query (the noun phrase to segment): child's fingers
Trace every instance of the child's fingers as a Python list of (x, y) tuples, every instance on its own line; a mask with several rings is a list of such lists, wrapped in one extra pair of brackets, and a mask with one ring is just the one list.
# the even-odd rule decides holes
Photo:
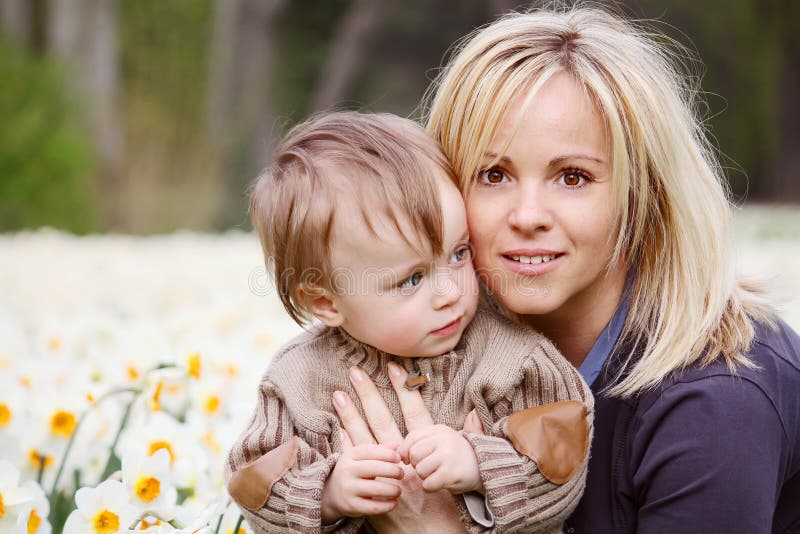
[(422, 485), (423, 489), (427, 492), (434, 492), (439, 491), (445, 488), (446, 484), (444, 470), (438, 469), (431, 474), (426, 478), (423, 479)]
[(351, 511), (353, 516), (366, 516), (379, 515), (387, 513), (394, 509), (397, 504), (397, 499), (386, 500), (382, 500), (357, 497)]
[(475, 409), (472, 409), (467, 415), (463, 426), (463, 430), (469, 432), (483, 435), (484, 433), (483, 427), (480, 419)]
[(406, 437), (400, 445), (398, 451), (402, 459), (406, 463), (411, 463), (409, 459), (409, 451), (416, 443), (434, 433), (436, 428), (435, 426), (428, 426), (408, 433)]
[(400, 487), (396, 484), (390, 481), (382, 481), (361, 479), (353, 482), (351, 489), (354, 495), (364, 498), (371, 498), (385, 500), (391, 500), (399, 498), (401, 491)]
[(419, 477), (424, 480), (428, 478), (442, 466), (442, 460), (435, 454), (430, 454), (418, 462), (415, 466), (415, 470)]
[(405, 380), (407, 373), (398, 365), (394, 363), (389, 363), (388, 373), (393, 386), (398, 397), (406, 427), (409, 432), (425, 427), (433, 425), (433, 420), (418, 390), (409, 390), (405, 388)]
[(385, 461), (371, 460), (362, 460), (354, 463), (354, 474), (360, 478), (371, 479), (378, 477), (383, 477), (389, 479), (403, 480), (404, 472), (403, 468), (397, 463), (390, 463)]
[(397, 464), (401, 459), (399, 454), (395, 449), (381, 445), (373, 444), (364, 444), (354, 446), (350, 454), (353, 459), (358, 461), (367, 460), (375, 460), (385, 462), (389, 462)]
[(437, 445), (437, 441), (429, 436), (420, 439), (413, 443), (409, 448), (407, 454), (408, 463), (409, 463), (416, 468), (417, 464), (430, 455), (436, 450)]

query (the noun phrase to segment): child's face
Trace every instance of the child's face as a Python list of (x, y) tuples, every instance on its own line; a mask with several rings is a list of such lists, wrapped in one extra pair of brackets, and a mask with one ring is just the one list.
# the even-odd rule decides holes
[[(332, 264), (335, 268), (331, 278), (337, 293), (331, 299), (341, 318), (341, 326), (352, 336), (387, 353), (408, 357), (435, 356), (452, 350), (475, 312), (478, 298), (478, 287), (472, 263), (465, 209), (460, 193), (441, 171), (437, 169), (442, 212), (444, 254), (439, 257), (428, 251), (423, 254), (410, 247), (389, 220), (376, 215), (371, 222), (379, 238), (371, 233), (358, 214), (349, 214), (339, 219), (333, 240)], [(407, 236), (414, 236), (413, 230), (401, 222)]]

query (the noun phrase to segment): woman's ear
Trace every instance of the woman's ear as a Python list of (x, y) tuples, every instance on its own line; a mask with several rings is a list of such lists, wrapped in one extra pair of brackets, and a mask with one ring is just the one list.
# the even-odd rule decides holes
[(308, 311), (314, 316), (326, 325), (330, 327), (339, 327), (344, 321), (344, 316), (338, 309), (334, 300), (334, 295), (324, 288), (315, 285), (307, 284), (301, 284), (297, 289), (297, 293), (300, 300)]

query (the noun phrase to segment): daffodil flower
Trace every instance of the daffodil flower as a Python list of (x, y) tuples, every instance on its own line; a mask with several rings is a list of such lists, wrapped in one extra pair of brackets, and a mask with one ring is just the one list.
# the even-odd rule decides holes
[(106, 480), (93, 489), (85, 487), (78, 490), (75, 495), (75, 501), (78, 507), (69, 516), (64, 526), (63, 534), (103, 534), (128, 533), (130, 526), (139, 518), (139, 512), (130, 501), (128, 491), (121, 482), (114, 480)]

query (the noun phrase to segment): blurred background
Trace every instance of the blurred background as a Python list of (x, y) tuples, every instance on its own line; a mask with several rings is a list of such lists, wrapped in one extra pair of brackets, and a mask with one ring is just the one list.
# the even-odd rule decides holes
[[(515, 0), (0, 0), (0, 232), (49, 226), (77, 233), (111, 232), (144, 235), (186, 229), (205, 232), (248, 227), (245, 186), (265, 162), (276, 139), (292, 124), (309, 113), (334, 106), (383, 111), (414, 117), (422, 95), (444, 60), (448, 48), (461, 36), (510, 9), (528, 6)], [(701, 111), (724, 157), (724, 164), (737, 202), (800, 202), (800, 39), (800, 1), (793, 0), (628, 0), (614, 4), (635, 18), (656, 19), (661, 29), (698, 53), (707, 106)]]

